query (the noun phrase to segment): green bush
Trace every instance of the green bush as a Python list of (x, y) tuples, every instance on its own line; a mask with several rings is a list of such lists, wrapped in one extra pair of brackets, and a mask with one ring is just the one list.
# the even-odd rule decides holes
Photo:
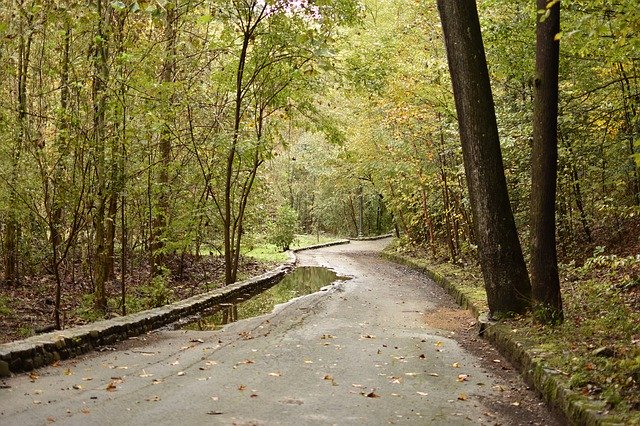
[(283, 251), (289, 250), (290, 246), (294, 240), (298, 225), (298, 214), (294, 209), (288, 206), (282, 206), (278, 211), (276, 219), (270, 226), (269, 238), (269, 242), (275, 245)]
[(0, 315), (7, 316), (13, 314), (13, 311), (7, 298), (0, 296)]
[(168, 285), (170, 278), (170, 272), (168, 269), (164, 268), (161, 273), (151, 279), (151, 281), (140, 289), (144, 300), (143, 305), (149, 308), (161, 307), (171, 302), (173, 297), (173, 291)]

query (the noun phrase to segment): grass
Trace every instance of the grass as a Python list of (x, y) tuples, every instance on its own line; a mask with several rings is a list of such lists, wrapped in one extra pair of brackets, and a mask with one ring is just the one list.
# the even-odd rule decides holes
[[(625, 424), (640, 425), (640, 283), (636, 277), (640, 275), (640, 257), (622, 258), (600, 256), (595, 260), (584, 262), (586, 266), (560, 265), (565, 321), (559, 326), (545, 326), (534, 322), (530, 316), (513, 319), (503, 322), (512, 332), (514, 339), (526, 341), (539, 354), (546, 369), (558, 371), (562, 382), (585, 400), (602, 402), (606, 411)], [(431, 260), (424, 253), (405, 251), (394, 247), (390, 249), (410, 258), (412, 263), (445, 278), (458, 291), (466, 295), (480, 311), (487, 309), (486, 298), (479, 267), (474, 265), (465, 267)]]
[(0, 315), (7, 316), (12, 314), (13, 313), (13, 309), (11, 307), (9, 300), (5, 297), (0, 296)]
[[(287, 253), (279, 250), (279, 248), (272, 244), (264, 242), (256, 245), (250, 250), (242, 253), (242, 254), (264, 262), (285, 262), (288, 258)], [(296, 237), (290, 248), (293, 249), (300, 249), (318, 244), (336, 241), (340, 238), (322, 235), (318, 236), (314, 235), (298, 234)]]
[(298, 234), (295, 239), (290, 249), (299, 249), (315, 245), (320, 244), (336, 241), (340, 239), (339, 237), (328, 236), (324, 235), (318, 235)]

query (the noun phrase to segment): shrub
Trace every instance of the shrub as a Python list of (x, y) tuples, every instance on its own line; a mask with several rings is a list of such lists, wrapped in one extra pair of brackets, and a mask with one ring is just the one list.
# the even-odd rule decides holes
[(298, 214), (294, 209), (288, 206), (282, 206), (278, 211), (276, 219), (270, 226), (269, 238), (269, 242), (275, 245), (283, 251), (289, 250), (290, 246), (294, 240), (298, 224)]

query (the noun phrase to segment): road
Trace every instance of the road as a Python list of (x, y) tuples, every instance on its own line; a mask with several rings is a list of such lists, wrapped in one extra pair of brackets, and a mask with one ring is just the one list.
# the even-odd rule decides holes
[(329, 267), (353, 279), (336, 284), (330, 289), (279, 306), (269, 315), (233, 323), (216, 332), (160, 330), (122, 343), (113, 348), (0, 381), (0, 425), (68, 424), (73, 425), (181, 425), (204, 424), (239, 425), (304, 425), (359, 424), (469, 425), (561, 424), (529, 390), (513, 370), (492, 348), (476, 337), (470, 314), (457, 308), (450, 298), (436, 285), (417, 273), (379, 258), (379, 252), (388, 241), (359, 242), (298, 253), (301, 265)]

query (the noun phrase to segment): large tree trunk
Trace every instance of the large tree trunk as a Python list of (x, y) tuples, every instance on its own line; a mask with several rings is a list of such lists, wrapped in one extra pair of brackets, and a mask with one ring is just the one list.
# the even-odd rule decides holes
[(491, 314), (521, 313), (527, 310), (530, 303), (531, 291), (529, 280), (509, 201), (500, 148), (494, 107), (476, 5), (475, 1), (438, 0), (438, 6), (443, 28), (459, 123), (465, 169), (478, 245), (480, 261)]
[[(544, 323), (562, 321), (563, 315), (557, 261), (556, 243), (555, 204), (557, 184), (557, 156), (558, 75), (559, 65), (559, 42), (556, 37), (560, 30), (560, 5), (558, 1), (548, 10), (549, 14), (546, 19), (540, 18), (536, 25), (536, 74), (534, 84), (534, 106), (531, 204), (531, 285), (538, 319)], [(547, 10), (547, 0), (537, 0), (537, 10)]]

